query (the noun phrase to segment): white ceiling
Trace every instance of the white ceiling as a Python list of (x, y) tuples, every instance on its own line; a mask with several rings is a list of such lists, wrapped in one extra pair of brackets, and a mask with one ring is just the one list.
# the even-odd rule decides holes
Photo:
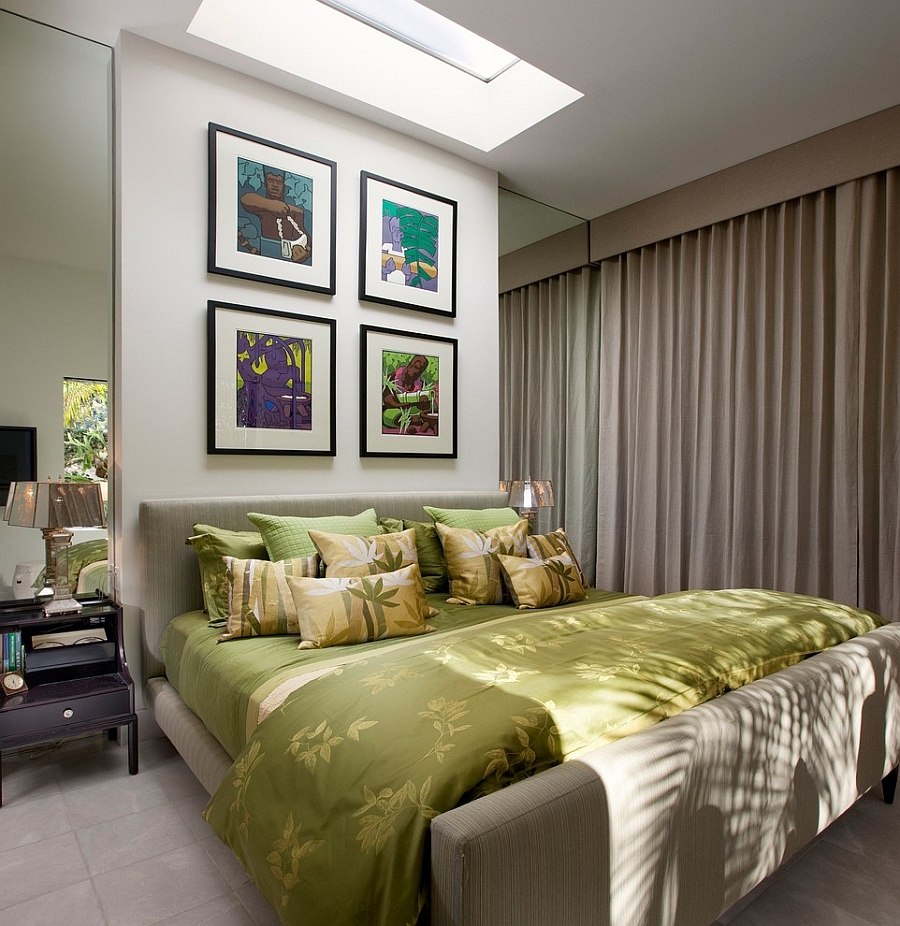
[(900, 2), (896, 0), (554, 0), (425, 0), (427, 4), (586, 94), (582, 99), (487, 154), (232, 54), (184, 33), (199, 0), (118, 0), (114, 3), (91, 0), (0, 0), (2, 7), (114, 46), (120, 28), (235, 68), (431, 142), (500, 172), (500, 186), (583, 218), (591, 218), (755, 156), (900, 103)]

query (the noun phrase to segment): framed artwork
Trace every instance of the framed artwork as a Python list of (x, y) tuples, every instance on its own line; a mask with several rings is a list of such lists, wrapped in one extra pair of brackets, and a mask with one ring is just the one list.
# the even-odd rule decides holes
[(360, 457), (457, 457), (457, 339), (362, 325), (360, 329), (361, 360), (360, 367)]
[(284, 454), (335, 455), (335, 320), (212, 301), (208, 302), (208, 454)]
[(365, 172), (361, 172), (359, 299), (367, 301), (453, 317), (456, 313), (456, 271), (457, 203), (452, 200)]
[(5, 506), (7, 502), (11, 483), (20, 482), (35, 481), (37, 470), (36, 427), (0, 426), (0, 506)]
[(208, 271), (333, 295), (335, 291), (336, 193), (336, 163), (329, 160), (219, 125), (209, 123), (209, 178)]

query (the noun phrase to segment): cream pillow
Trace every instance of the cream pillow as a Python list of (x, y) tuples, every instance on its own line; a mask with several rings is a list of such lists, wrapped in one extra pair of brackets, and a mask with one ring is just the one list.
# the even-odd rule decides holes
[(442, 543), (448, 567), (451, 597), (447, 601), (462, 604), (497, 604), (503, 601), (503, 585), (497, 554), (525, 557), (527, 553), (526, 543), (529, 527), (527, 519), (521, 519), (514, 524), (497, 527), (482, 531), (449, 527), (437, 521), (435, 525)]
[(522, 609), (544, 608), (584, 599), (586, 594), (577, 565), (567, 553), (544, 560), (501, 555), (498, 558), (508, 590), (517, 608)]
[(302, 638), (299, 649), (359, 643), (394, 637), (418, 635), (432, 630), (424, 622), (429, 609), (423, 591), (418, 566), (414, 564), (396, 571), (367, 576), (330, 578), (286, 577), (292, 595)]
[(340, 577), (370, 575), (386, 572), (391, 572), (409, 565), (418, 564), (415, 529), (362, 537), (309, 530), (309, 536), (326, 566), (325, 577)]
[(226, 629), (218, 638), (219, 642), (242, 637), (300, 633), (294, 601), (286, 582), (287, 576), (316, 576), (318, 571), (318, 556), (313, 554), (282, 561), (246, 560), (228, 556), (223, 557), (226, 582), (228, 590), (228, 608)]

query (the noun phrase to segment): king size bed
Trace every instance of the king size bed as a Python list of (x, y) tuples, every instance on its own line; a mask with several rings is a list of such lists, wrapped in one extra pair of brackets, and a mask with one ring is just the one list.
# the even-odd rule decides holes
[[(410, 537), (431, 519), (423, 506), (447, 512), (502, 511), (507, 497), (495, 492), (156, 499), (141, 504), (145, 694), (158, 723), (211, 796), (206, 818), (237, 855), (285, 923), (434, 924), (445, 926), (497, 926), (501, 924), (628, 926), (709, 925), (878, 783), (891, 801), (900, 759), (900, 626), (834, 603), (760, 590), (689, 592), (649, 599), (592, 589), (552, 607), (518, 610), (508, 604), (464, 604), (474, 585), (456, 584), (415, 598), (416, 616), (392, 620), (389, 609), (425, 574), (425, 591), (437, 585), (416, 532), (420, 563), (402, 566), (396, 548), (361, 592), (342, 579), (321, 578), (279, 532), (287, 524), (325, 517), (322, 534), (313, 533), (320, 555), (332, 529), (343, 535)], [(516, 603), (527, 606), (533, 588), (518, 577), (545, 568), (551, 584), (579, 586), (576, 566), (566, 554), (541, 559), (531, 547), (497, 557), (486, 540), (480, 549), (463, 548), (462, 559), (487, 565), (499, 559)], [(202, 544), (217, 531), (240, 533), (240, 544), (228, 561), (228, 581), (256, 603), (248, 624), (213, 620), (216, 590), (201, 574), (197, 561), (222, 551)], [(352, 626), (304, 623), (285, 632), (285, 602), (308, 602), (333, 593), (347, 604), (361, 597), (367, 636), (353, 638)], [(476, 518), (475, 526), (437, 530), (444, 544), (501, 535)], [(344, 527), (366, 511), (378, 514), (378, 530)], [(657, 655), (673, 641), (680, 647), (664, 666)], [(259, 603), (260, 582), (270, 582), (271, 600)]]

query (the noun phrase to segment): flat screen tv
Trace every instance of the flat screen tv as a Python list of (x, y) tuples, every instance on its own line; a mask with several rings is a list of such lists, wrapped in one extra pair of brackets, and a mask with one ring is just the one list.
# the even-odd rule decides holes
[(0, 426), (0, 506), (5, 506), (9, 494), (10, 483), (22, 481), (35, 481), (37, 471), (36, 448), (36, 427)]

